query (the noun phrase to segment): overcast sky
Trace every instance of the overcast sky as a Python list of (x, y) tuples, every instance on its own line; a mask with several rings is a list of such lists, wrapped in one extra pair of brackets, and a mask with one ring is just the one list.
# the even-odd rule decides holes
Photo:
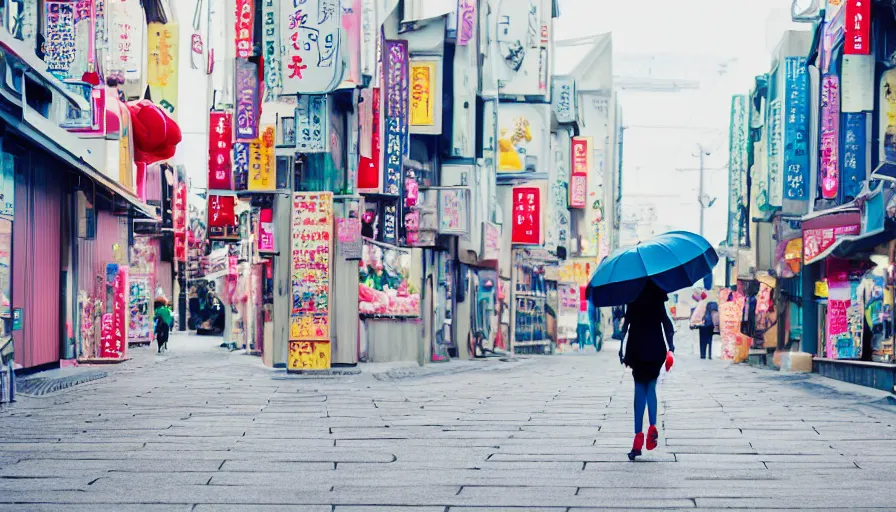
[[(768, 71), (771, 53), (785, 29), (809, 30), (809, 25), (790, 23), (790, 0), (596, 0), (561, 0), (561, 17), (555, 21), (555, 33), (560, 40), (608, 32), (613, 36), (615, 74), (629, 77), (655, 75), (661, 67), (663, 76), (698, 81), (700, 89), (675, 93), (648, 91), (620, 91), (625, 127), (623, 177), (623, 209), (637, 209), (639, 203), (654, 203), (662, 223), (658, 230), (679, 229), (698, 230), (699, 209), (696, 203), (699, 173), (675, 170), (699, 167), (699, 160), (694, 156), (698, 142), (713, 152), (706, 159), (706, 168), (721, 168), (727, 165), (727, 138), (731, 94), (748, 93), (755, 76)], [(708, 170), (706, 174), (705, 193), (720, 199), (706, 214), (706, 236), (713, 244), (725, 239), (727, 211), (727, 170)], [(653, 63), (644, 56), (654, 57)]]

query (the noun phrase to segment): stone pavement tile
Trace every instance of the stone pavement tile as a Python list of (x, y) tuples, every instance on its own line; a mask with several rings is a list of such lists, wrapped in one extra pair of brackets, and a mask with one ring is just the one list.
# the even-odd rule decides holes
[(556, 499), (558, 505), (563, 503), (564, 500), (576, 496), (578, 488), (558, 485), (564, 483), (560, 481), (557, 486), (463, 486), (456, 496), (466, 499), (480, 501), (484, 503), (488, 503), (489, 499), (497, 495), (511, 493), (517, 499), (542, 499), (546, 496)]
[(448, 512), (566, 512), (568, 507), (516, 507), (512, 508), (490, 507), (455, 507), (454, 506), (447, 508)]
[(65, 503), (47, 504), (29, 503), (27, 504), (0, 504), (0, 512), (189, 512), (194, 509), (192, 505), (166, 505), (150, 504), (128, 505), (116, 504), (112, 505), (106, 504), (83, 504)]
[(332, 512), (333, 508), (331, 505), (243, 505), (199, 504), (190, 510), (194, 512)]
[[(494, 453), (488, 459), (489, 462), (573, 462), (586, 463), (619, 462), (626, 456), (620, 452), (590, 453), (584, 450), (582, 453), (576, 454), (572, 453), (556, 454), (514, 454)], [(676, 458), (673, 454), (653, 453), (648, 453), (644, 456), (649, 458), (652, 462), (676, 462)]]
[(781, 493), (782, 497), (723, 498), (699, 498), (695, 500), (697, 507), (715, 510), (737, 508), (746, 508), (750, 509), (761, 508), (771, 508), (791, 510), (818, 509), (837, 510), (855, 510), (857, 502), (859, 507), (884, 508), (892, 511), (892, 497), (887, 496), (883, 493), (877, 494), (862, 493), (858, 495), (847, 492), (843, 492), (836, 495), (820, 496), (795, 496), (790, 493)]
[(225, 459), (215, 460), (181, 460), (174, 465), (168, 460), (70, 460), (64, 461), (43, 459), (45, 460), (27, 460), (0, 469), (0, 477), (31, 476), (67, 476), (92, 471), (111, 471), (141, 473), (152, 472), (171, 472), (174, 466), (180, 472), (204, 472), (217, 471)]
[(336, 505), (333, 510), (336, 512), (445, 512), (446, 507), (440, 506), (371, 506), (349, 505)]
[(268, 471), (276, 472), (293, 473), (307, 471), (325, 471), (334, 469), (336, 465), (334, 462), (277, 462), (253, 460), (225, 460), (220, 466), (220, 471), (241, 472)]

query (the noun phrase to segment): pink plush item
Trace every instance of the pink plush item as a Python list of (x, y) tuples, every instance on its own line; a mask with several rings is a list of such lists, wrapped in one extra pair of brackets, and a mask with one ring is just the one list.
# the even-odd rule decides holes
[(128, 103), (127, 107), (130, 113), (134, 142), (135, 161), (150, 164), (169, 159), (174, 156), (177, 144), (182, 141), (182, 134), (178, 125), (160, 108), (148, 100), (142, 100)]

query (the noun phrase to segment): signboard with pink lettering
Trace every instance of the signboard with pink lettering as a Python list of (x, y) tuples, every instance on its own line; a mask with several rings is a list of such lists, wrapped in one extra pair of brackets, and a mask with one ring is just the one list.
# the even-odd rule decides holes
[(248, 59), (252, 54), (253, 46), (254, 24), (254, 19), (255, 9), (253, 0), (237, 0), (235, 10), (235, 33), (236, 55), (237, 59)]
[(840, 101), (839, 78), (835, 75), (825, 75), (822, 79), (821, 106), (822, 113), (821, 134), (821, 147), (820, 178), (823, 199), (835, 199), (838, 195), (840, 178), (839, 165), (839, 136)]
[(106, 309), (101, 321), (101, 345), (99, 355), (101, 359), (112, 359), (119, 360), (125, 358), (127, 347), (127, 333), (128, 311), (127, 307), (128, 295), (128, 268), (117, 264), (108, 264), (106, 268)]
[(408, 60), (408, 41), (396, 41), (386, 40), (384, 44), (383, 85), (383, 128), (384, 138), (383, 145), (384, 185), (382, 194), (397, 196), (401, 194), (402, 182), (403, 158), (407, 154), (408, 146), (409, 77)]
[(458, 0), (457, 11), (457, 36), (456, 43), (459, 47), (468, 45), (475, 35), (476, 19), (476, 0)]
[(272, 208), (262, 208), (259, 213), (259, 226), (258, 247), (259, 253), (276, 253), (275, 238), (275, 232)]
[(344, 71), (340, 43), (341, 35), (342, 9), (339, 0), (297, 1), (281, 1), (279, 33), (283, 44), (283, 53), (281, 65), (282, 87), (282, 94), (288, 95), (299, 94), (325, 94), (331, 92), (343, 79)]
[(108, 21), (108, 28), (109, 62), (107, 73), (123, 75), (126, 79), (133, 80), (141, 78), (145, 51), (143, 45), (144, 32), (146, 28), (143, 9), (140, 0), (108, 0), (106, 5)]
[(854, 236), (859, 234), (861, 227), (857, 224), (843, 226), (803, 230), (803, 238), (804, 264), (807, 265), (815, 261), (840, 238), (847, 236)]

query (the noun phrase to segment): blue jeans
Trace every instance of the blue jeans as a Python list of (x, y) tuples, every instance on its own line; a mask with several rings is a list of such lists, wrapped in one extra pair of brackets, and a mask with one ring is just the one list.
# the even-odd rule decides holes
[(657, 399), (656, 390), (657, 380), (653, 380), (648, 382), (641, 382), (635, 381), (634, 409), (635, 434), (643, 432), (643, 421), (645, 406), (648, 410), (650, 426), (654, 426), (657, 422)]

